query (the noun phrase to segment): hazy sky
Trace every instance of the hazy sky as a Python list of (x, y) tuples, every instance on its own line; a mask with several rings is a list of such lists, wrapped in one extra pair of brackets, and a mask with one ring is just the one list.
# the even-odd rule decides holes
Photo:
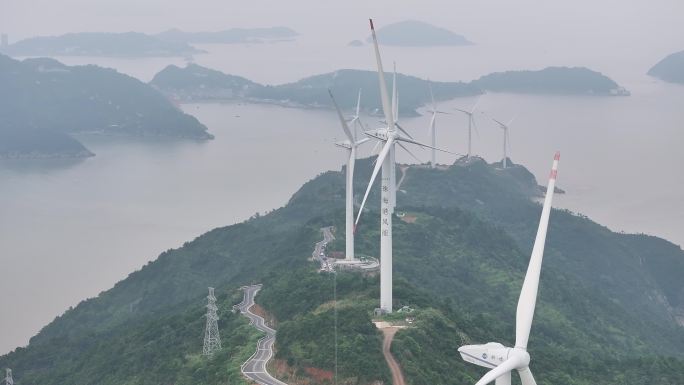
[(483, 39), (516, 39), (521, 38), (575, 40), (582, 43), (593, 38), (598, 45), (619, 42), (633, 44), (654, 40), (682, 40), (683, 31), (684, 0), (589, 0), (555, 1), (550, 0), (406, 1), (387, 0), (303, 1), (262, 0), (250, 1), (203, 0), (187, 1), (165, 0), (0, 0), (0, 30), (9, 34), (11, 40), (37, 35), (87, 31), (139, 31), (151, 33), (174, 27), (189, 30), (215, 30), (232, 27), (249, 27), (279, 25), (289, 26), (304, 34), (309, 33), (333, 38), (337, 36), (347, 39), (350, 31), (364, 31), (367, 17), (378, 18), (383, 24), (408, 18), (413, 18), (431, 22), (464, 34), (475, 41)]

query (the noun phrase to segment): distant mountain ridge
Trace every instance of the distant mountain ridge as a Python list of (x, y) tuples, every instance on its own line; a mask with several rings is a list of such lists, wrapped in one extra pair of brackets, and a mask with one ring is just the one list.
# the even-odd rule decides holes
[(29, 59), (18, 61), (0, 54), (0, 112), (0, 157), (9, 158), (44, 157), (77, 157), (92, 156), (92, 153), (70, 135), (76, 133), (95, 133), (107, 135), (154, 136), (193, 139), (212, 139), (206, 128), (195, 118), (182, 112), (158, 91), (136, 79), (112, 70), (91, 65), (85, 66), (67, 66), (52, 59)]
[(13, 56), (100, 56), (123, 57), (170, 56), (188, 56), (203, 52), (183, 42), (166, 41), (153, 36), (137, 32), (116, 33), (84, 32), (82, 33), (73, 33), (57, 36), (46, 36), (34, 37), (21, 40), (2, 49), (2, 53)]
[(680, 51), (669, 55), (660, 61), (648, 71), (648, 75), (656, 77), (667, 82), (684, 84), (684, 51)]
[[(408, 47), (456, 46), (464, 46), (474, 44), (463, 36), (455, 33), (447, 29), (435, 26), (425, 22), (414, 20), (406, 20), (395, 23), (385, 25), (377, 29), (376, 33), (379, 44)], [(369, 43), (372, 37), (366, 39)]]
[[(362, 106), (368, 113), (377, 113), (381, 109), (379, 91), (377, 87), (377, 73), (372, 71), (345, 69), (304, 78), (296, 82), (278, 85), (262, 85), (240, 76), (230, 75), (194, 64), (188, 64), (184, 69), (171, 64), (155, 75), (150, 84), (171, 98), (183, 102), (221, 100), (242, 100), (260, 103), (269, 103), (295, 107), (332, 108), (327, 89), (332, 90), (342, 108), (350, 108), (355, 105), (359, 89), (362, 89)], [(628, 95), (627, 91), (605, 75), (585, 68), (550, 67), (539, 71), (513, 71), (488, 75), (468, 83), (430, 81), (405, 74), (397, 74), (400, 113), (404, 115), (417, 115), (416, 110), (431, 101), (429, 89), (431, 85), (436, 100), (448, 100), (458, 97), (478, 95), (487, 91), (550, 94), (589, 95)]]

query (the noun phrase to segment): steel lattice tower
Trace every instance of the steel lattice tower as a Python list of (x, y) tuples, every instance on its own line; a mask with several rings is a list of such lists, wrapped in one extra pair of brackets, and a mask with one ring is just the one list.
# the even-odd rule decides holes
[(216, 299), (214, 295), (214, 288), (208, 287), (209, 293), (207, 297), (208, 301), (207, 305), (206, 322), (204, 341), (203, 352), (204, 356), (212, 356), (217, 351), (221, 349), (221, 342), (217, 322), (219, 318), (217, 312)]
[(8, 368), (6, 370), (5, 384), (8, 385), (12, 385), (14, 384), (12, 374), (12, 370)]

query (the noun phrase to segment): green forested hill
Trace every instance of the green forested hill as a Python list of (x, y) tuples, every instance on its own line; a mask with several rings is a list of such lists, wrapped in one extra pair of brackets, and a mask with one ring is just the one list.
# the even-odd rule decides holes
[[(307, 261), (323, 226), (335, 225), (337, 239), (328, 248), (342, 250), (344, 178), (341, 172), (327, 172), (306, 183), (283, 208), (232, 226), (216, 229), (174, 250), (170, 250), (96, 298), (85, 301), (44, 328), (27, 346), (0, 358), (0, 367), (12, 367), (21, 383), (60, 384), (208, 384), (243, 383), (235, 369), (251, 353), (256, 336), (229, 307), (240, 300), (236, 290), (240, 285), (258, 281), (265, 285), (256, 300), (278, 320), (277, 359), (296, 378), (316, 378), (310, 374), (333, 371), (332, 276), (316, 272), (316, 265)], [(395, 218), (395, 305), (409, 305), (417, 309), (416, 327), (399, 332), (393, 348), (411, 384), (473, 383), (482, 371), (462, 362), (456, 350), (464, 341), (510, 343), (514, 337), (515, 308), (540, 211), (540, 206), (529, 199), (540, 193), (533, 176), (520, 165), (503, 171), (478, 159), (468, 162), (460, 161), (445, 171), (411, 166), (398, 196), (398, 211), (416, 219), (411, 223)], [(641, 384), (648, 377), (651, 384), (684, 384), (684, 328), (676, 323), (677, 309), (682, 309), (684, 254), (680, 248), (655, 237), (614, 233), (584, 217), (560, 210), (553, 210), (535, 321), (530, 341), (532, 367), (539, 384)], [(369, 384), (376, 380), (388, 382), (389, 374), (380, 353), (380, 336), (370, 323), (371, 312), (377, 305), (378, 277), (341, 273), (338, 278), (340, 379), (352, 384)], [(218, 287), (224, 350), (213, 362), (200, 357), (206, 286)], [(378, 243), (376, 194), (358, 229), (357, 253), (377, 256)], [(373, 160), (358, 161), (356, 191), (362, 195)]]

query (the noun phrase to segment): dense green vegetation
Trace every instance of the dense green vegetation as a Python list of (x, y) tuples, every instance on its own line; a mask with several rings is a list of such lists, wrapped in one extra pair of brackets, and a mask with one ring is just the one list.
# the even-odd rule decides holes
[[(271, 103), (298, 107), (333, 108), (327, 90), (332, 89), (338, 103), (343, 108), (350, 108), (356, 105), (358, 92), (362, 89), (362, 108), (373, 115), (381, 109), (377, 72), (345, 69), (329, 73), (308, 77), (292, 83), (277, 85), (262, 85), (241, 77), (222, 73), (190, 63), (184, 68), (170, 65), (156, 75), (150, 84), (169, 96), (182, 101), (225, 100), (242, 100), (263, 103)], [(491, 74), (469, 83), (459, 82), (435, 82), (397, 73), (397, 82), (400, 95), (399, 101), (400, 113), (413, 116), (417, 109), (430, 102), (430, 84), (436, 100), (446, 100), (458, 97), (478, 95), (486, 91), (498, 91), (528, 93), (617, 95), (628, 94), (617, 83), (602, 74), (583, 68), (552, 67), (539, 71), (522, 71)], [(389, 72), (386, 79), (392, 81)]]
[(684, 84), (684, 51), (680, 51), (669, 55), (660, 61), (649, 70), (648, 74), (668, 82)]
[[(180, 384), (239, 383), (238, 366), (252, 351), (256, 337), (239, 316), (230, 313), (230, 305), (239, 301), (238, 286), (258, 281), (265, 285), (256, 300), (276, 319), (278, 367), (288, 366), (286, 378), (324, 384), (334, 369), (334, 336), (333, 275), (317, 273), (315, 263), (307, 262), (322, 226), (335, 225), (338, 240), (328, 247), (331, 252), (342, 248), (343, 227), (344, 174), (329, 171), (306, 183), (284, 207), (242, 223), (211, 231), (175, 250), (170, 250), (96, 298), (85, 301), (44, 328), (27, 346), (0, 358), (0, 367), (14, 367), (16, 378), (26, 383), (56, 384), (71, 383)], [(411, 384), (474, 383), (483, 369), (464, 364), (456, 352), (461, 343), (495, 341), (510, 345), (514, 337), (515, 307), (541, 208), (529, 199), (541, 192), (533, 176), (519, 164), (503, 170), (476, 158), (468, 162), (461, 160), (447, 170), (410, 167), (398, 198), (398, 211), (406, 221), (395, 217), (394, 234), (395, 307), (406, 305), (416, 309), (414, 327), (398, 332), (392, 349)], [(614, 233), (586, 218), (563, 210), (553, 210), (550, 226), (537, 309), (529, 347), (533, 358), (532, 369), (540, 385), (681, 384), (684, 371), (684, 329), (675, 319), (683, 307), (684, 252), (678, 247), (655, 237)], [(340, 383), (369, 384), (376, 380), (389, 381), (389, 374), (380, 353), (381, 336), (369, 322), (378, 299), (378, 277), (339, 272), (336, 279)], [(212, 362), (200, 358), (203, 308), (207, 285), (218, 287), (224, 350)], [(378, 255), (377, 196), (375, 192), (357, 230), (357, 253)], [(373, 159), (363, 159), (358, 161), (356, 193), (362, 195)]]
[(167, 30), (156, 35), (156, 37), (166, 41), (189, 43), (220, 43), (224, 44), (245, 43), (261, 43), (295, 38), (299, 33), (287, 27), (270, 27), (268, 28), (233, 28), (221, 31), (213, 32), (186, 32), (176, 29)]
[(601, 73), (580, 67), (550, 67), (537, 71), (509, 71), (489, 74), (474, 81), (473, 84), (481, 88), (493, 91), (523, 93), (568, 94), (615, 95), (628, 95), (627, 91), (622, 88), (614, 81)]
[(3, 53), (14, 56), (150, 56), (183, 56), (203, 52), (183, 42), (178, 42), (163, 40), (153, 36), (135, 32), (128, 32), (124, 33), (71, 33), (59, 36), (46, 36), (27, 38), (3, 48)]
[[(437, 27), (428, 23), (414, 20), (407, 20), (390, 24), (378, 28), (376, 32), (379, 44), (387, 45), (413, 47), (446, 46), (456, 46), (471, 45), (472, 43), (462, 36), (444, 28)], [(368, 37), (367, 41), (372, 41), (372, 37)]]
[(155, 89), (135, 79), (112, 70), (90, 65), (86, 66), (66, 66), (52, 59), (29, 59), (18, 61), (0, 54), (0, 119), (0, 157), (49, 156), (92, 156), (79, 142), (68, 135), (72, 133), (97, 133), (109, 135), (160, 136), (177, 138), (208, 139), (213, 138), (197, 119), (180, 111)]

